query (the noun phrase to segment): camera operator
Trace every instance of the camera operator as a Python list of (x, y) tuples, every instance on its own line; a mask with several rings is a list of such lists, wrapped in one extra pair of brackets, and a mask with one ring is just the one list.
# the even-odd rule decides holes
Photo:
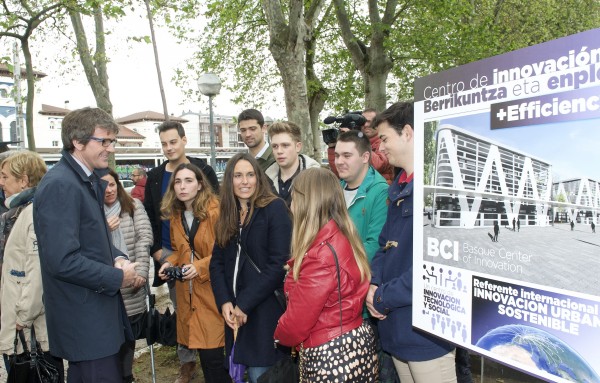
[[(372, 147), (371, 164), (385, 179), (389, 186), (394, 177), (394, 169), (389, 163), (385, 155), (379, 151), (380, 140), (376, 131), (369, 126), (377, 114), (376, 109), (368, 108), (361, 112), (353, 112), (336, 119), (335, 122), (342, 121), (339, 127), (340, 133), (353, 129), (362, 131), (369, 140)], [(335, 164), (335, 149), (336, 141), (326, 140), (325, 141), (328, 146), (327, 152), (330, 169), (339, 177)], [(352, 121), (352, 126), (348, 126), (347, 121)], [(332, 118), (328, 117), (324, 123), (328, 123), (327, 120)], [(359, 119), (352, 115), (357, 115), (361, 118)], [(349, 115), (355, 118), (348, 119)]]
[(367, 108), (361, 113), (366, 120), (365, 124), (362, 126), (361, 130), (370, 141), (372, 151), (371, 158), (371, 164), (385, 179), (388, 185), (390, 185), (394, 178), (394, 170), (393, 166), (389, 164), (387, 157), (379, 150), (381, 140), (378, 135), (376, 130), (371, 127), (371, 123), (375, 118), (377, 114), (376, 110), (372, 108)]

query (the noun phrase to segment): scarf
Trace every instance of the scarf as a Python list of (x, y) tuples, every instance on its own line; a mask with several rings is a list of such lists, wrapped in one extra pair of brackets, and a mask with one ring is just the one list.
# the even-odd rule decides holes
[(9, 210), (0, 216), (0, 263), (3, 262), (3, 259), (6, 242), (15, 223), (22, 210), (33, 201), (33, 198), (36, 188), (32, 187), (9, 197), (5, 200), (5, 205)]
[[(119, 250), (128, 256), (128, 249), (121, 231), (120, 225), (119, 227), (111, 232), (113, 245)], [(106, 217), (115, 216), (120, 216), (121, 212), (121, 206), (118, 198), (112, 206), (104, 205), (104, 211)]]

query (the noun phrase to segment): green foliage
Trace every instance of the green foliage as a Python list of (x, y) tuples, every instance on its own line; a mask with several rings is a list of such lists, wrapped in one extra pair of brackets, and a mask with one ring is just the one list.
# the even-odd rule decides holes
[(127, 38), (129, 40), (140, 43), (141, 42), (146, 44), (150, 44), (152, 43), (151, 38), (149, 35), (145, 35), (143, 36), (131, 36)]

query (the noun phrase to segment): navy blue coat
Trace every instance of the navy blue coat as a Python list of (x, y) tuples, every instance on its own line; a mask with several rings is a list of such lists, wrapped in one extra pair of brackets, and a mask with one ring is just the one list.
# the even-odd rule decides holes
[[(112, 245), (103, 207), (104, 192), (107, 182), (102, 179), (100, 196), (96, 193), (89, 178), (81, 167), (68, 152), (63, 151), (61, 160), (42, 179), (35, 194), (33, 203), (34, 226), (38, 241), (50, 350), (53, 355), (72, 361), (84, 361), (93, 360), (116, 354), (126, 338), (132, 338), (131, 331), (120, 292), (123, 275), (123, 271), (113, 267), (114, 258), (124, 255)], [(101, 178), (100, 171), (95, 172)]]
[[(388, 195), (390, 200), (387, 218), (379, 238), (379, 248), (372, 261), (372, 278), (371, 283), (379, 286), (374, 295), (374, 308), (382, 314), (387, 314), (387, 318), (378, 322), (378, 328), (383, 349), (399, 359), (409, 361), (426, 361), (440, 357), (451, 351), (455, 347), (444, 341), (412, 328), (413, 253), (413, 181), (403, 186), (398, 184), (399, 175), (389, 188)], [(390, 242), (394, 243), (386, 246)]]
[[(280, 350), (274, 348), (273, 344), (275, 328), (283, 310), (275, 298), (274, 291), (282, 287), (285, 275), (284, 266), (290, 255), (291, 231), (291, 222), (287, 207), (284, 201), (278, 198), (263, 208), (256, 208), (249, 222), (242, 231), (241, 242), (248, 255), (259, 269), (260, 273), (255, 269), (245, 255), (240, 255), (236, 288), (237, 298), (233, 293), (233, 280), (237, 251), (237, 235), (224, 247), (215, 244), (210, 265), (211, 283), (219, 311), (223, 304), (229, 302), (238, 307), (248, 316), (247, 323), (238, 330), (234, 356), (234, 361), (248, 366), (270, 366), (283, 356)], [(226, 348), (228, 357), (233, 343), (233, 331), (225, 324)]]

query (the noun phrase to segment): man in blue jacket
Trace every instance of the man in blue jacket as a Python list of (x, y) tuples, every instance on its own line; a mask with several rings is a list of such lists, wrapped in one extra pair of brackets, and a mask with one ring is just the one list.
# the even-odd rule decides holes
[(41, 180), (34, 197), (34, 225), (39, 249), (50, 350), (52, 354), (69, 361), (68, 382), (115, 382), (123, 381), (118, 351), (124, 342), (133, 338), (120, 291), (121, 287), (132, 286), (136, 277), (135, 264), (128, 261), (126, 256), (111, 244), (111, 238), (104, 213), (104, 192), (107, 182), (100, 178), (107, 172), (109, 154), (114, 151), (118, 126), (109, 114), (97, 108), (85, 108), (71, 112), (63, 119), (61, 136), (63, 144), (62, 158)]
[(388, 215), (379, 238), (380, 247), (372, 261), (372, 277), (371, 284), (366, 300), (370, 314), (379, 319), (378, 327), (383, 349), (391, 354), (401, 382), (451, 383), (456, 381), (453, 346), (445, 341), (416, 330), (412, 326), (413, 244), (413, 182), (414, 160), (414, 128), (413, 106), (412, 102), (397, 102), (375, 118), (373, 125), (377, 130), (381, 141), (380, 151), (384, 153), (392, 165), (403, 169), (390, 186), (388, 194), (389, 202)]

